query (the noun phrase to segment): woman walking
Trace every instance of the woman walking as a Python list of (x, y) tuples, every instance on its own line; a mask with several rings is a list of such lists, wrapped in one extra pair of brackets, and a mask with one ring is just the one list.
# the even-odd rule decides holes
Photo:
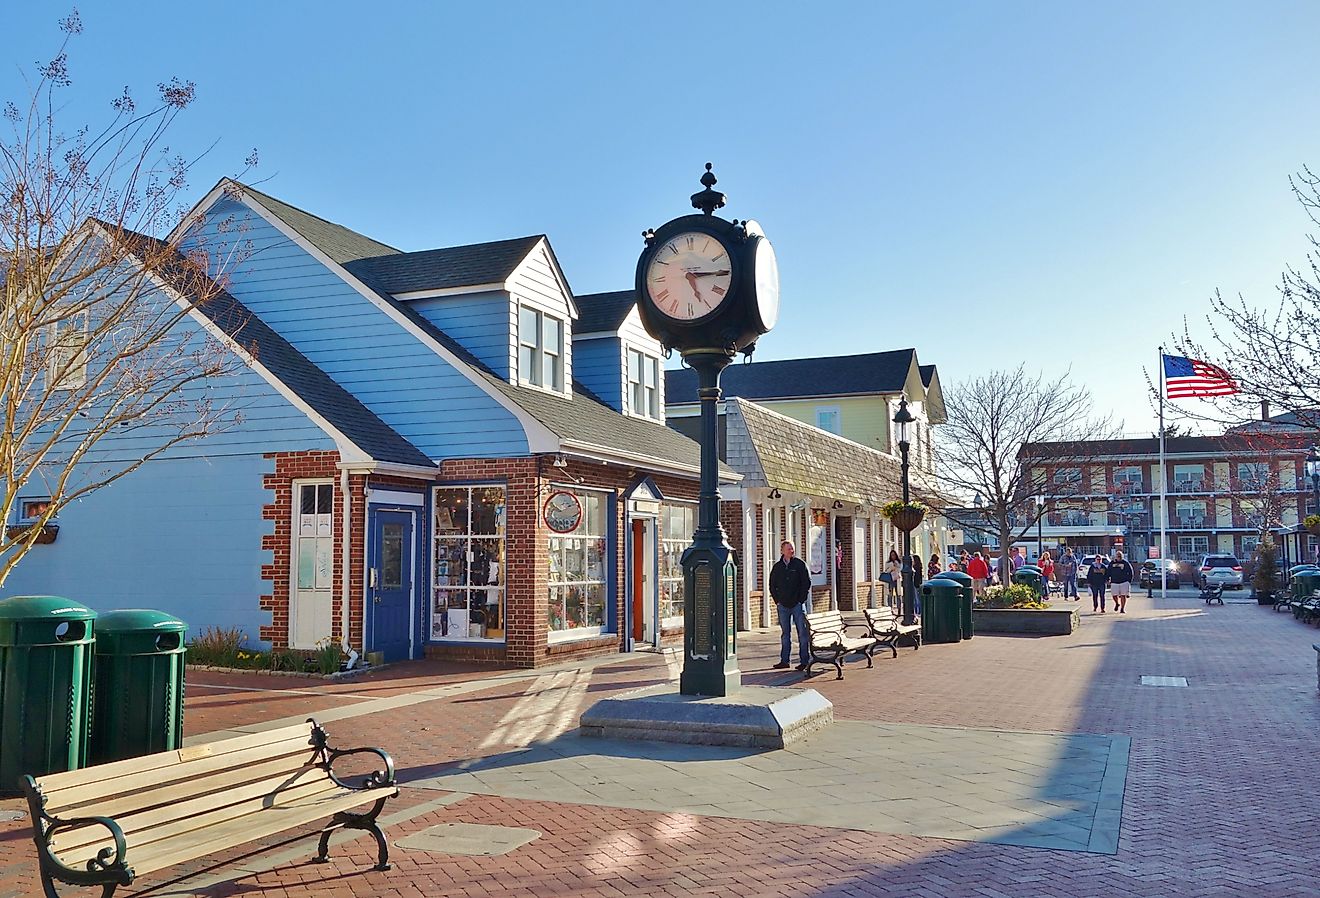
[(1045, 588), (1046, 595), (1048, 595), (1049, 585), (1054, 580), (1055, 564), (1051, 557), (1050, 553), (1047, 551), (1041, 555), (1038, 565), (1041, 569)]
[(1092, 592), (1093, 604), (1093, 611), (1097, 611), (1101, 614), (1105, 613), (1105, 605), (1106, 601), (1105, 594), (1107, 578), (1107, 568), (1105, 556), (1101, 555), (1096, 555), (1089, 568), (1087, 576), (1087, 582)]
[(897, 604), (898, 588), (901, 581), (901, 566), (900, 557), (896, 550), (891, 549), (886, 564), (884, 575), (888, 588), (888, 599), (887, 604), (893, 606)]
[(940, 561), (940, 557), (938, 553), (933, 553), (927, 567), (927, 578), (932, 579), (942, 572)]

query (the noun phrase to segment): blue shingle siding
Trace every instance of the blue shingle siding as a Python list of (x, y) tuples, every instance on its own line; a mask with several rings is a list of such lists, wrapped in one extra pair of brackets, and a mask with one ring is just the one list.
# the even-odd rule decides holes
[(513, 415), (379, 307), (252, 210), (228, 196), (216, 201), (188, 244), (199, 242), (211, 250), (239, 241), (251, 251), (229, 271), (225, 284), (230, 293), (391, 427), (429, 457), (500, 457), (526, 453), (527, 441), (521, 425)]
[(498, 376), (508, 379), (513, 356), (514, 332), (516, 326), (515, 309), (509, 296), (501, 291), (406, 301), (407, 305), (458, 342)]
[(597, 338), (575, 342), (575, 354), (574, 374), (577, 381), (599, 397), (615, 410), (622, 412), (624, 403), (621, 355), (622, 351), (621, 342), (616, 338)]
[(270, 613), (260, 610), (256, 597), (271, 592), (270, 582), (259, 577), (262, 565), (272, 563), (271, 552), (261, 550), (261, 536), (273, 532), (273, 522), (262, 520), (262, 507), (272, 500), (261, 479), (275, 468), (272, 460), (252, 455), (193, 459), (157, 460), (61, 511), (56, 543), (33, 548), (3, 585), (6, 595), (53, 594), (79, 601), (99, 611), (145, 607), (176, 614), (189, 625), (190, 638), (207, 626), (238, 627), (248, 634), (250, 648), (256, 648), (260, 625), (270, 625)]

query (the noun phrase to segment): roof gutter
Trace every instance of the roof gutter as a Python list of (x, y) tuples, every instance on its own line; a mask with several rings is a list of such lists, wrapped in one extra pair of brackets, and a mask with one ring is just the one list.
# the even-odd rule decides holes
[(439, 476), (441, 470), (437, 467), (428, 467), (371, 460), (342, 462), (337, 465), (337, 469), (357, 473), (372, 473), (433, 480)]
[[(566, 453), (594, 460), (611, 463), (644, 466), (650, 470), (687, 477), (700, 476), (700, 467), (663, 461), (644, 455), (625, 452), (578, 441), (563, 440), (561, 444)], [(741, 481), (742, 475), (735, 472), (720, 472), (719, 479), (731, 483)]]

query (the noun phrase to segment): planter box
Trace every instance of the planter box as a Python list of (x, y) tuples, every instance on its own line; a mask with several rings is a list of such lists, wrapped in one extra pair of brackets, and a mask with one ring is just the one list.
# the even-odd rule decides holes
[(1009, 633), (1043, 635), (1069, 635), (1080, 628), (1080, 610), (1075, 607), (1068, 609), (1034, 610), (1002, 609), (973, 609), (972, 613), (974, 633)]

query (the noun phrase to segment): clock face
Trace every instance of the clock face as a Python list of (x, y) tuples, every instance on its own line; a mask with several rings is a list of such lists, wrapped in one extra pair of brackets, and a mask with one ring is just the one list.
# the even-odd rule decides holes
[(715, 311), (728, 297), (732, 281), (730, 258), (723, 243), (715, 237), (701, 232), (684, 232), (673, 237), (658, 246), (646, 270), (646, 288), (655, 306), (663, 313), (673, 319), (691, 321), (705, 317)]
[(774, 327), (779, 313), (779, 273), (775, 253), (769, 241), (762, 236), (757, 245), (754, 267), (754, 273), (756, 288), (756, 302), (763, 326), (768, 330)]

